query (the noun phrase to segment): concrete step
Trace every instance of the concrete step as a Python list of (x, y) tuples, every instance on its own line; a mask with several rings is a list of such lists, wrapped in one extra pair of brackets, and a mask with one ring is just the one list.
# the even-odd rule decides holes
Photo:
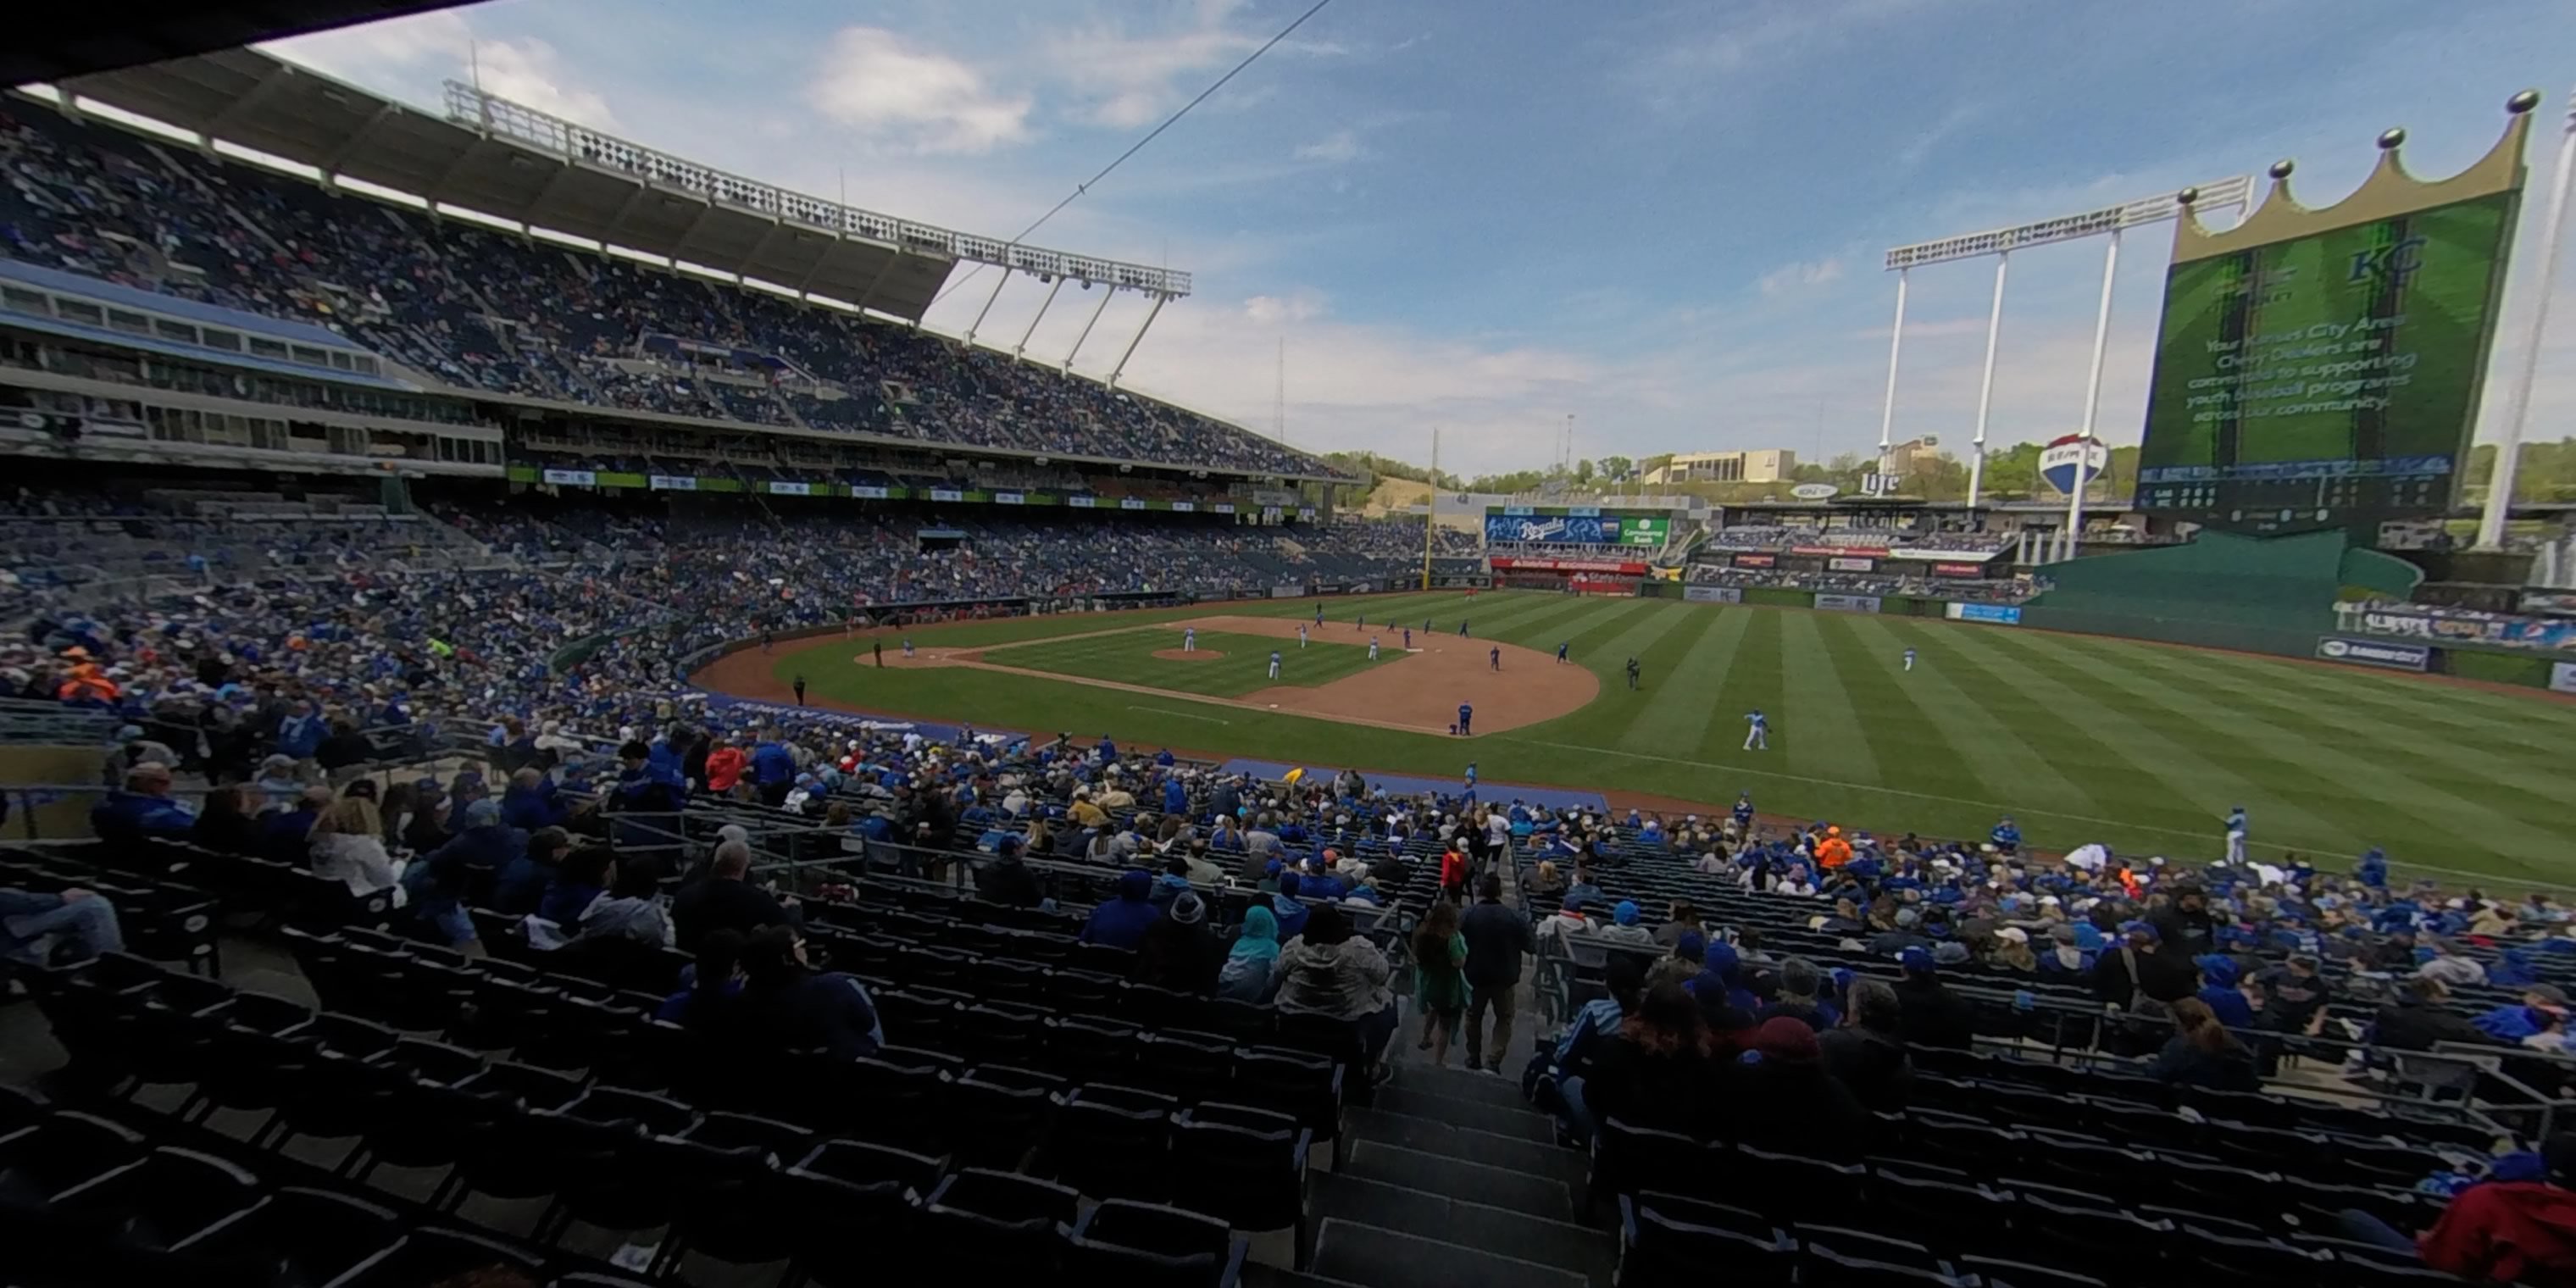
[(1491, 1105), (1529, 1109), (1529, 1104), (1520, 1092), (1517, 1066), (1509, 1077), (1454, 1068), (1443, 1069), (1424, 1064), (1399, 1064), (1392, 1086)]
[(1373, 1107), (1380, 1112), (1413, 1116), (1453, 1125), (1550, 1144), (1555, 1139), (1553, 1119), (1522, 1104), (1516, 1107), (1479, 1100), (1460, 1099), (1428, 1091), (1409, 1088), (1399, 1083), (1378, 1089)]
[(1458, 1244), (1400, 1233), (1349, 1221), (1326, 1219), (1319, 1228), (1313, 1267), (1317, 1274), (1367, 1288), (1592, 1288), (1585, 1274), (1503, 1256)]
[(1480, 1201), (1559, 1223), (1575, 1220), (1571, 1186), (1562, 1180), (1501, 1167), (1479, 1165), (1379, 1141), (1349, 1144), (1333, 1176), (1368, 1180), (1431, 1194), (1472, 1194)]
[(1254, 1262), (1245, 1266), (1241, 1282), (1245, 1288), (1356, 1288), (1347, 1282)]
[[(1356, 1140), (1392, 1144), (1442, 1157), (1556, 1179), (1571, 1185), (1578, 1184), (1588, 1175), (1588, 1162), (1581, 1153), (1546, 1142), (1458, 1126), (1430, 1119), (1371, 1109), (1353, 1109), (1348, 1120), (1349, 1135)], [(1447, 1192), (1448, 1186), (1427, 1186), (1438, 1192)]]
[(1616, 1240), (1604, 1230), (1534, 1216), (1528, 1211), (1459, 1200), (1445, 1195), (1347, 1175), (1318, 1175), (1311, 1191), (1313, 1214), (1320, 1220), (1343, 1220), (1405, 1234), (1460, 1244), (1497, 1255), (1583, 1274), (1601, 1288), (1606, 1288), (1616, 1260)]

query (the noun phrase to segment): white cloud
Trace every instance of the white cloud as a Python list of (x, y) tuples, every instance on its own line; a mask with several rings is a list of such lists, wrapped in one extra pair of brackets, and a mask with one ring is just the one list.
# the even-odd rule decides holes
[(1030, 96), (1001, 94), (988, 87), (982, 73), (959, 59), (911, 45), (892, 32), (873, 27), (848, 27), (833, 37), (822, 68), (808, 90), (808, 100), (828, 117), (897, 152), (980, 153), (1029, 138)]
[(1322, 316), (1326, 311), (1326, 302), (1323, 293), (1309, 289), (1301, 289), (1283, 297), (1266, 295), (1252, 297), (1243, 303), (1243, 316), (1255, 324), (1270, 325), (1291, 322), (1301, 322)]
[(1825, 285), (1841, 280), (1844, 275), (1843, 261), (1838, 257), (1820, 260), (1790, 263), (1762, 276), (1756, 285), (1764, 296), (1776, 298), (1797, 291)]
[[(1055, 32), (1043, 39), (1040, 58), (1042, 74), (1067, 88), (1073, 99), (1072, 116), (1087, 124), (1127, 130), (1157, 123), (1270, 39), (1267, 31), (1233, 25), (1243, 0), (1194, 0), (1181, 24), (1167, 29), (1137, 30), (1123, 22), (1103, 20)], [(1348, 53), (1340, 43), (1300, 35), (1280, 42), (1264, 60), (1287, 57), (1327, 58)], [(1270, 85), (1240, 81), (1227, 86), (1222, 100), (1269, 95)]]
[(1899, 149), (1895, 158), (1900, 166), (1910, 168), (1922, 164), (1939, 146), (1982, 115), (1983, 108), (1974, 104), (1961, 104), (1952, 108)]
[(613, 131), (620, 124), (602, 94), (579, 83), (551, 43), (532, 37), (481, 39), (460, 11), (442, 10), (269, 43), (260, 48), (274, 55), (372, 89), (389, 90), (422, 104), (438, 102), (438, 81), (448, 79), (477, 83), (491, 93), (585, 125)]
[(1298, 146), (1292, 155), (1298, 160), (1337, 164), (1356, 160), (1367, 154), (1366, 150), (1354, 131), (1345, 129), (1335, 132), (1321, 139)]

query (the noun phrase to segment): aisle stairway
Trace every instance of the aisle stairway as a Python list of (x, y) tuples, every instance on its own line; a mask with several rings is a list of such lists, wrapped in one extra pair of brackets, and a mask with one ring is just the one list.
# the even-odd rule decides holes
[[(1584, 1153), (1557, 1145), (1553, 1119), (1531, 1107), (1520, 1093), (1519, 1076), (1537, 1034), (1550, 1030), (1530, 1008), (1533, 979), (1525, 970), (1502, 1076), (1465, 1070), (1463, 1049), (1449, 1051), (1449, 1067), (1434, 1067), (1418, 1046), (1423, 1023), (1407, 997), (1403, 1024), (1388, 1053), (1398, 1066), (1394, 1080), (1378, 1091), (1373, 1107), (1351, 1110), (1334, 1170), (1310, 1178), (1310, 1212), (1316, 1233), (1309, 1273), (1300, 1275), (1258, 1266), (1248, 1268), (1247, 1286), (1347, 1285), (1351, 1288), (1609, 1288), (1617, 1241), (1605, 1223), (1586, 1223), (1577, 1209), (1588, 1165)], [(1506, 901), (1518, 903), (1516, 873), (1503, 871)]]
[(1317, 1235), (1309, 1274), (1253, 1267), (1247, 1285), (1340, 1285), (1371, 1288), (1607, 1288), (1616, 1248), (1608, 1229), (1579, 1222), (1576, 1208), (1586, 1167), (1584, 1155), (1553, 1143), (1553, 1121), (1526, 1105), (1515, 1077), (1433, 1068), (1411, 1047), (1419, 1022), (1409, 1022), (1397, 1045), (1405, 1060), (1373, 1108), (1353, 1110), (1336, 1170), (1313, 1175), (1310, 1198)]

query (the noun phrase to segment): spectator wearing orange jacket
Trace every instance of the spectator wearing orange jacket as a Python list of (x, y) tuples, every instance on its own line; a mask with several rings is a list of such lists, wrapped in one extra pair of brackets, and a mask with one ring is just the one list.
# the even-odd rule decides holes
[(1816, 847), (1816, 857), (1821, 867), (1827, 870), (1837, 869), (1850, 861), (1853, 853), (1851, 845), (1842, 837), (1838, 826), (1828, 826), (1825, 839)]

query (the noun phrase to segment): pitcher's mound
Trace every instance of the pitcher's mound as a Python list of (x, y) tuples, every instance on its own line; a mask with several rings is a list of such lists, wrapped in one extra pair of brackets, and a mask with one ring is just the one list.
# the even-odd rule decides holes
[(1205, 649), (1189, 650), (1171, 648), (1155, 650), (1152, 654), (1156, 659), (1186, 662), (1201, 662), (1221, 659), (1225, 654), (1221, 651)]

